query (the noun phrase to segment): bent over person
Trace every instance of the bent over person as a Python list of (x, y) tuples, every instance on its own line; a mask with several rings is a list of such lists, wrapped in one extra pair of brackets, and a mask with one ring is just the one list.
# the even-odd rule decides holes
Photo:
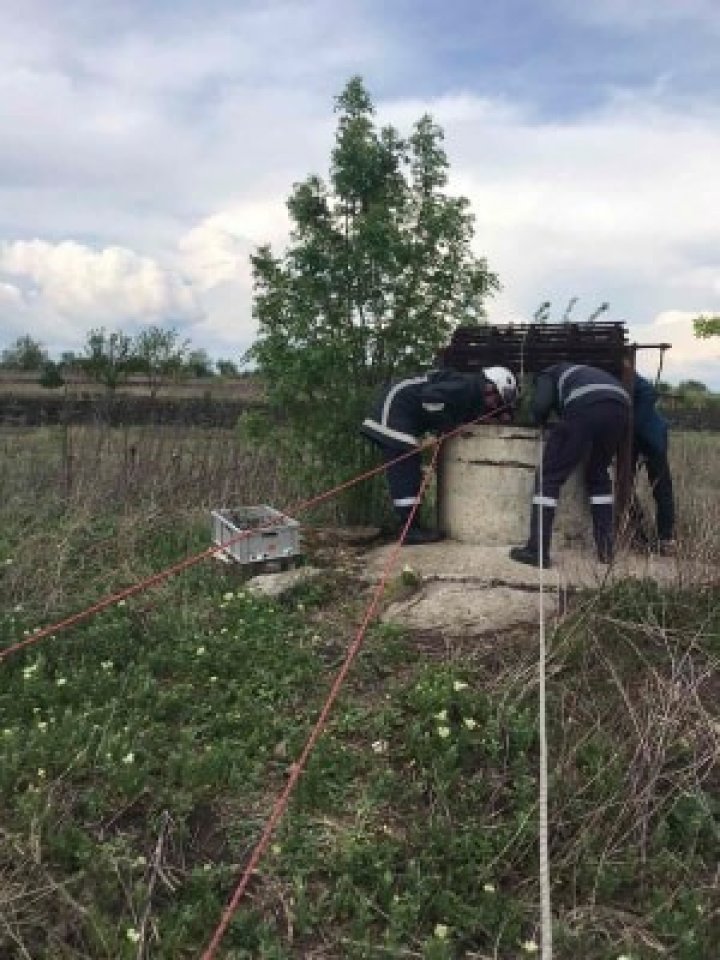
[[(441, 434), (476, 419), (483, 414), (495, 411), (499, 419), (511, 420), (510, 410), (516, 399), (517, 387), (514, 375), (505, 367), (491, 367), (476, 373), (465, 373), (452, 370), (438, 370), (393, 382), (381, 393), (371, 414), (361, 425), (361, 432), (379, 447), (387, 464), (387, 478), (395, 514), (400, 524), (404, 526), (414, 508), (418, 505), (422, 479), (422, 454), (416, 449), (425, 433)], [(410, 545), (434, 542), (443, 538), (438, 530), (425, 530), (414, 517), (403, 543)], [(397, 457), (414, 450), (411, 454), (396, 462)]]
[(612, 560), (614, 540), (613, 523), (613, 488), (608, 468), (628, 428), (631, 398), (617, 379), (605, 371), (591, 366), (560, 363), (547, 368), (538, 375), (532, 407), (533, 418), (538, 425), (545, 425), (552, 411), (559, 413), (559, 420), (553, 424), (544, 449), (541, 468), (536, 475), (529, 537), (526, 546), (511, 548), (511, 559), (527, 564), (549, 566), (553, 523), (561, 488), (572, 472), (586, 457), (585, 480), (590, 499), (594, 538), (599, 560), (608, 563)]
[[(650, 381), (635, 373), (633, 388), (634, 417), (633, 424), (633, 465), (636, 478), (641, 461), (645, 464), (655, 506), (657, 546), (661, 555), (673, 555), (675, 551), (675, 509), (672, 478), (668, 457), (668, 424), (656, 409), (657, 393)], [(634, 491), (630, 509), (631, 532), (636, 546), (647, 547), (654, 545), (654, 538), (649, 538), (645, 529), (643, 511), (636, 492)]]

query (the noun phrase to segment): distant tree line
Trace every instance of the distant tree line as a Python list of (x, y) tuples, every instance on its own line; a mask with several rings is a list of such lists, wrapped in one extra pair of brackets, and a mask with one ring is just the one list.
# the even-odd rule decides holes
[(51, 359), (44, 345), (26, 333), (0, 354), (0, 370), (37, 373), (39, 384), (48, 388), (62, 387), (70, 375), (81, 375), (104, 386), (110, 394), (132, 375), (139, 375), (145, 378), (151, 396), (155, 397), (164, 384), (182, 379), (238, 376), (241, 372), (233, 361), (223, 359), (213, 362), (205, 349), (192, 349), (189, 339), (183, 340), (175, 329), (150, 326), (133, 337), (119, 331), (107, 331), (103, 328), (96, 328), (89, 331), (84, 345), (80, 352), (64, 351), (58, 359)]

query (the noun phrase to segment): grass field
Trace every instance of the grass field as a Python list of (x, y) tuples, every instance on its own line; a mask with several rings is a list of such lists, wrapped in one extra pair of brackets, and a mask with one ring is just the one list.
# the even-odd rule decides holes
[[(210, 561), (0, 664), (0, 956), (49, 960), (199, 957), (315, 718), (367, 602), (344, 557), (323, 555), (323, 578), (275, 602), (251, 597), (235, 574)], [(371, 958), (516, 958), (532, 956), (538, 947), (536, 638), (522, 631), (484, 639), (414, 636), (387, 625), (374, 627), (287, 814), (217, 955), (226, 958)], [(664, 591), (637, 581), (582, 598), (550, 642), (551, 873), (559, 960), (714, 960), (720, 940), (720, 721), (718, 717), (720, 626), (719, 590), (687, 581), (681, 559), (677, 587)], [(301, 495), (294, 470), (225, 432), (94, 431), (80, 428), (5, 435), (1, 443), (0, 646), (28, 637), (33, 628), (208, 545), (208, 507), (231, 502), (287, 504)], [(681, 555), (718, 556), (720, 441), (709, 435), (674, 437), (673, 458), (680, 510)]]

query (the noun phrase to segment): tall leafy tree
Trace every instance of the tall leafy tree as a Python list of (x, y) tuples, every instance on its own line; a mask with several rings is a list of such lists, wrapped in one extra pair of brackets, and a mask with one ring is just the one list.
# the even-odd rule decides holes
[(374, 105), (360, 77), (352, 78), (335, 102), (338, 122), (328, 182), (313, 174), (295, 186), (287, 204), (294, 227), (284, 255), (276, 257), (269, 246), (260, 247), (252, 257), (255, 291), (254, 312), (259, 324), (259, 337), (250, 352), (266, 382), (269, 400), (283, 408), (294, 436), (316, 471), (318, 462), (344, 473), (362, 460), (355, 437), (371, 392), (386, 380), (429, 364), (456, 324), (476, 322), (483, 316), (483, 299), (498, 286), (496, 277), (471, 250), (474, 226), (468, 200), (446, 193), (449, 165), (443, 146), (443, 132), (428, 115), (420, 118), (407, 139), (391, 126), (376, 128)]
[(108, 394), (112, 394), (119, 384), (125, 380), (134, 367), (132, 340), (128, 335), (118, 331), (108, 332), (103, 328), (96, 328), (88, 333), (83, 355), (78, 360), (79, 365), (89, 378), (104, 385)]
[(201, 348), (192, 350), (189, 354), (185, 363), (186, 370), (191, 377), (198, 378), (207, 378), (215, 375), (215, 371), (213, 367), (213, 363), (208, 353), (205, 349)]
[(720, 315), (707, 316), (701, 315), (693, 320), (694, 330), (695, 336), (699, 338), (709, 338), (713, 336), (720, 336)]
[(155, 398), (161, 386), (169, 380), (187, 371), (186, 365), (189, 352), (189, 340), (180, 341), (178, 332), (174, 329), (164, 329), (157, 326), (150, 326), (138, 334), (132, 346), (132, 367), (146, 376), (151, 397)]
[(17, 338), (14, 344), (3, 351), (0, 363), (3, 368), (27, 372), (40, 371), (48, 360), (48, 355), (42, 343), (34, 339), (29, 335), (24, 335)]

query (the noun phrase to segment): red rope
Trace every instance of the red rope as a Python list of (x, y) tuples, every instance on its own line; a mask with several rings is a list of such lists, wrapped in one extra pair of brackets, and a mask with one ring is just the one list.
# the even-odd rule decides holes
[(367, 629), (377, 610), (381, 598), (410, 526), (413, 521), (430, 479), (444, 438), (437, 439), (430, 467), (423, 480), (417, 499), (403, 528), (400, 537), (386, 562), (380, 580), (354, 639), (336, 676), (324, 705), (297, 761), (293, 766), (287, 782), (276, 802), (268, 820), (208, 946), (202, 956), (202, 960), (212, 960), (246, 890), (252, 875), (266, 850), (270, 840), (287, 807), (291, 795), (314, 747), (323, 731), (333, 705), (352, 664), (361, 648)]
[(247, 538), (261, 530), (266, 530), (283, 521), (286, 515), (292, 516), (319, 504), (363, 481), (386, 470), (390, 465), (400, 462), (426, 448), (435, 446), (434, 463), (441, 443), (470, 426), (495, 416), (505, 408), (500, 406), (491, 412), (464, 424), (437, 438), (432, 438), (394, 459), (369, 470), (322, 493), (288, 508), (280, 517), (258, 529), (243, 531), (233, 538), (188, 557), (126, 588), (108, 595), (90, 606), (55, 623), (40, 629), (17, 643), (0, 650), (0, 663), (16, 652), (83, 621), (117, 603), (160, 583), (237, 542)]

